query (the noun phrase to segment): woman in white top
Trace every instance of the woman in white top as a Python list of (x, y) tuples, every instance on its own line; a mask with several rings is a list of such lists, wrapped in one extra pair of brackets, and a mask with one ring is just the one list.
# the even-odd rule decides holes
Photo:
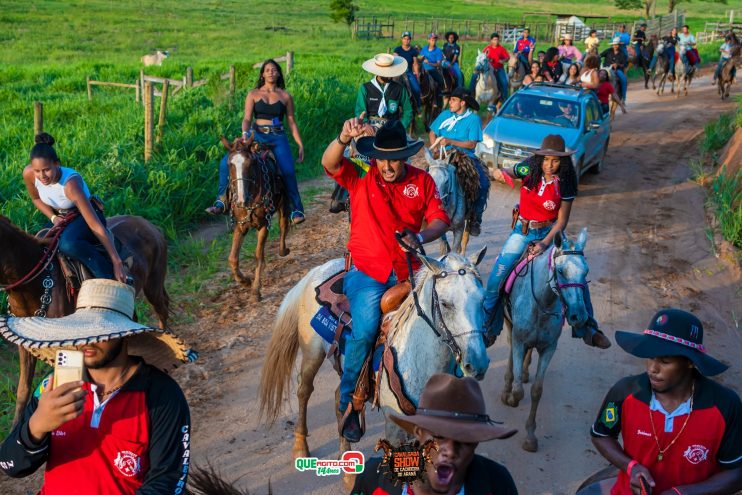
[(598, 70), (600, 66), (600, 60), (598, 56), (594, 54), (590, 54), (585, 58), (584, 63), (580, 77), (580, 82), (583, 88), (587, 89), (596, 90), (600, 84)]
[[(78, 172), (62, 166), (53, 146), (54, 138), (45, 132), (36, 136), (35, 144), (30, 153), (30, 164), (23, 170), (23, 178), (32, 201), (38, 210), (50, 219), (53, 224), (59, 224), (65, 216), (76, 212), (80, 214), (66, 225), (59, 241), (59, 251), (69, 257), (78, 260), (90, 270), (94, 277), (114, 279), (126, 283), (126, 277), (122, 261), (115, 248), (112, 236), (106, 227), (106, 221), (100, 208), (92, 203), (89, 188)], [(104, 246), (107, 257), (98, 249), (99, 245)]]

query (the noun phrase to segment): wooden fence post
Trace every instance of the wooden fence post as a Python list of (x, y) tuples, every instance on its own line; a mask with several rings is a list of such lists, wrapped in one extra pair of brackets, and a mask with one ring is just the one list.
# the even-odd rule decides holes
[(289, 50), (286, 54), (286, 71), (287, 75), (290, 74), (293, 69), (294, 65), (294, 52)]
[(92, 101), (92, 86), (91, 86), (89, 77), (86, 78), (87, 89), (87, 93), (89, 101)]
[(142, 93), (140, 96), (141, 96), (141, 101), (144, 106), (144, 97), (143, 93), (145, 88), (144, 87), (145, 82), (144, 79), (144, 70), (142, 69), (141, 68), (140, 73), (139, 85)]
[(38, 101), (34, 101), (34, 135), (37, 135), (43, 132), (43, 104)]
[(141, 91), (141, 80), (137, 80), (135, 84), (136, 88), (135, 89), (135, 99), (136, 103), (140, 103)]
[(146, 163), (151, 159), (153, 142), (153, 87), (151, 82), (145, 82), (143, 99), (144, 103), (144, 159)]
[(156, 142), (159, 144), (162, 140), (163, 131), (165, 123), (167, 101), (168, 97), (169, 81), (165, 80), (163, 84), (161, 102), (159, 114)]
[(236, 75), (235, 66), (231, 65), (229, 69), (229, 94), (230, 98), (233, 98), (235, 93), (236, 87)]
[(191, 88), (193, 85), (193, 68), (189, 66), (186, 70), (186, 87)]

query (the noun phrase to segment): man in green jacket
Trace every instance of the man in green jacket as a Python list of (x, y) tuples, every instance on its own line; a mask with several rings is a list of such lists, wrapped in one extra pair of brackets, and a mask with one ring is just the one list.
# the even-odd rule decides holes
[(358, 94), (355, 109), (355, 116), (377, 128), (389, 120), (400, 120), (405, 129), (409, 128), (413, 115), (410, 97), (404, 85), (391, 79), (403, 75), (407, 69), (407, 63), (404, 58), (390, 54), (381, 53), (363, 63), (363, 69), (375, 76), (371, 80), (361, 85)]

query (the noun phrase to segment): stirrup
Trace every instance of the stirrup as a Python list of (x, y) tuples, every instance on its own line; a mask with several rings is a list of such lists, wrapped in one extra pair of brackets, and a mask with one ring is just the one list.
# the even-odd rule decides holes
[(303, 223), (306, 219), (304, 213), (300, 211), (296, 210), (290, 214), (290, 218), (291, 222), (293, 225), (297, 225)]

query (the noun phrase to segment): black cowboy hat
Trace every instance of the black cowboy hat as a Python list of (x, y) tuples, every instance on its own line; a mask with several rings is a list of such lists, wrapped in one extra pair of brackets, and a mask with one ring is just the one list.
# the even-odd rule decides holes
[(449, 36), (452, 35), (454, 36), (454, 43), (458, 42), (459, 36), (456, 32), (452, 31), (449, 31), (445, 33), (444, 38), (444, 39), (448, 40)]
[(467, 107), (479, 112), (480, 106), (476, 99), (469, 92), (463, 88), (458, 87), (454, 89), (450, 95), (450, 97), (456, 97), (462, 99), (466, 103)]
[(543, 140), (540, 149), (534, 151), (533, 154), (544, 156), (558, 156), (560, 157), (573, 155), (574, 151), (567, 151), (564, 139), (559, 134), (549, 134)]
[(394, 160), (409, 158), (414, 155), (421, 149), (424, 144), (422, 140), (409, 140), (402, 124), (399, 120), (389, 120), (376, 132), (375, 136), (362, 137), (356, 141), (356, 148), (359, 153), (370, 158)]
[(389, 418), (411, 434), (415, 426), (429, 431), (434, 435), (466, 443), (476, 443), (496, 439), (504, 439), (513, 436), (518, 431), (495, 422), (487, 415), (485, 403), (479, 383), (471, 377), (458, 378), (452, 375), (439, 373), (431, 376), (424, 388), (415, 414), (410, 416), (391, 414)]
[(726, 370), (728, 366), (706, 354), (706, 350), (703, 344), (703, 326), (699, 319), (689, 312), (671, 308), (662, 310), (655, 314), (647, 329), (640, 334), (629, 332), (617, 331), (615, 336), (618, 344), (628, 353), (641, 358), (653, 358), (667, 356), (683, 356), (691, 360), (700, 373), (705, 376), (711, 376), (719, 374)]

